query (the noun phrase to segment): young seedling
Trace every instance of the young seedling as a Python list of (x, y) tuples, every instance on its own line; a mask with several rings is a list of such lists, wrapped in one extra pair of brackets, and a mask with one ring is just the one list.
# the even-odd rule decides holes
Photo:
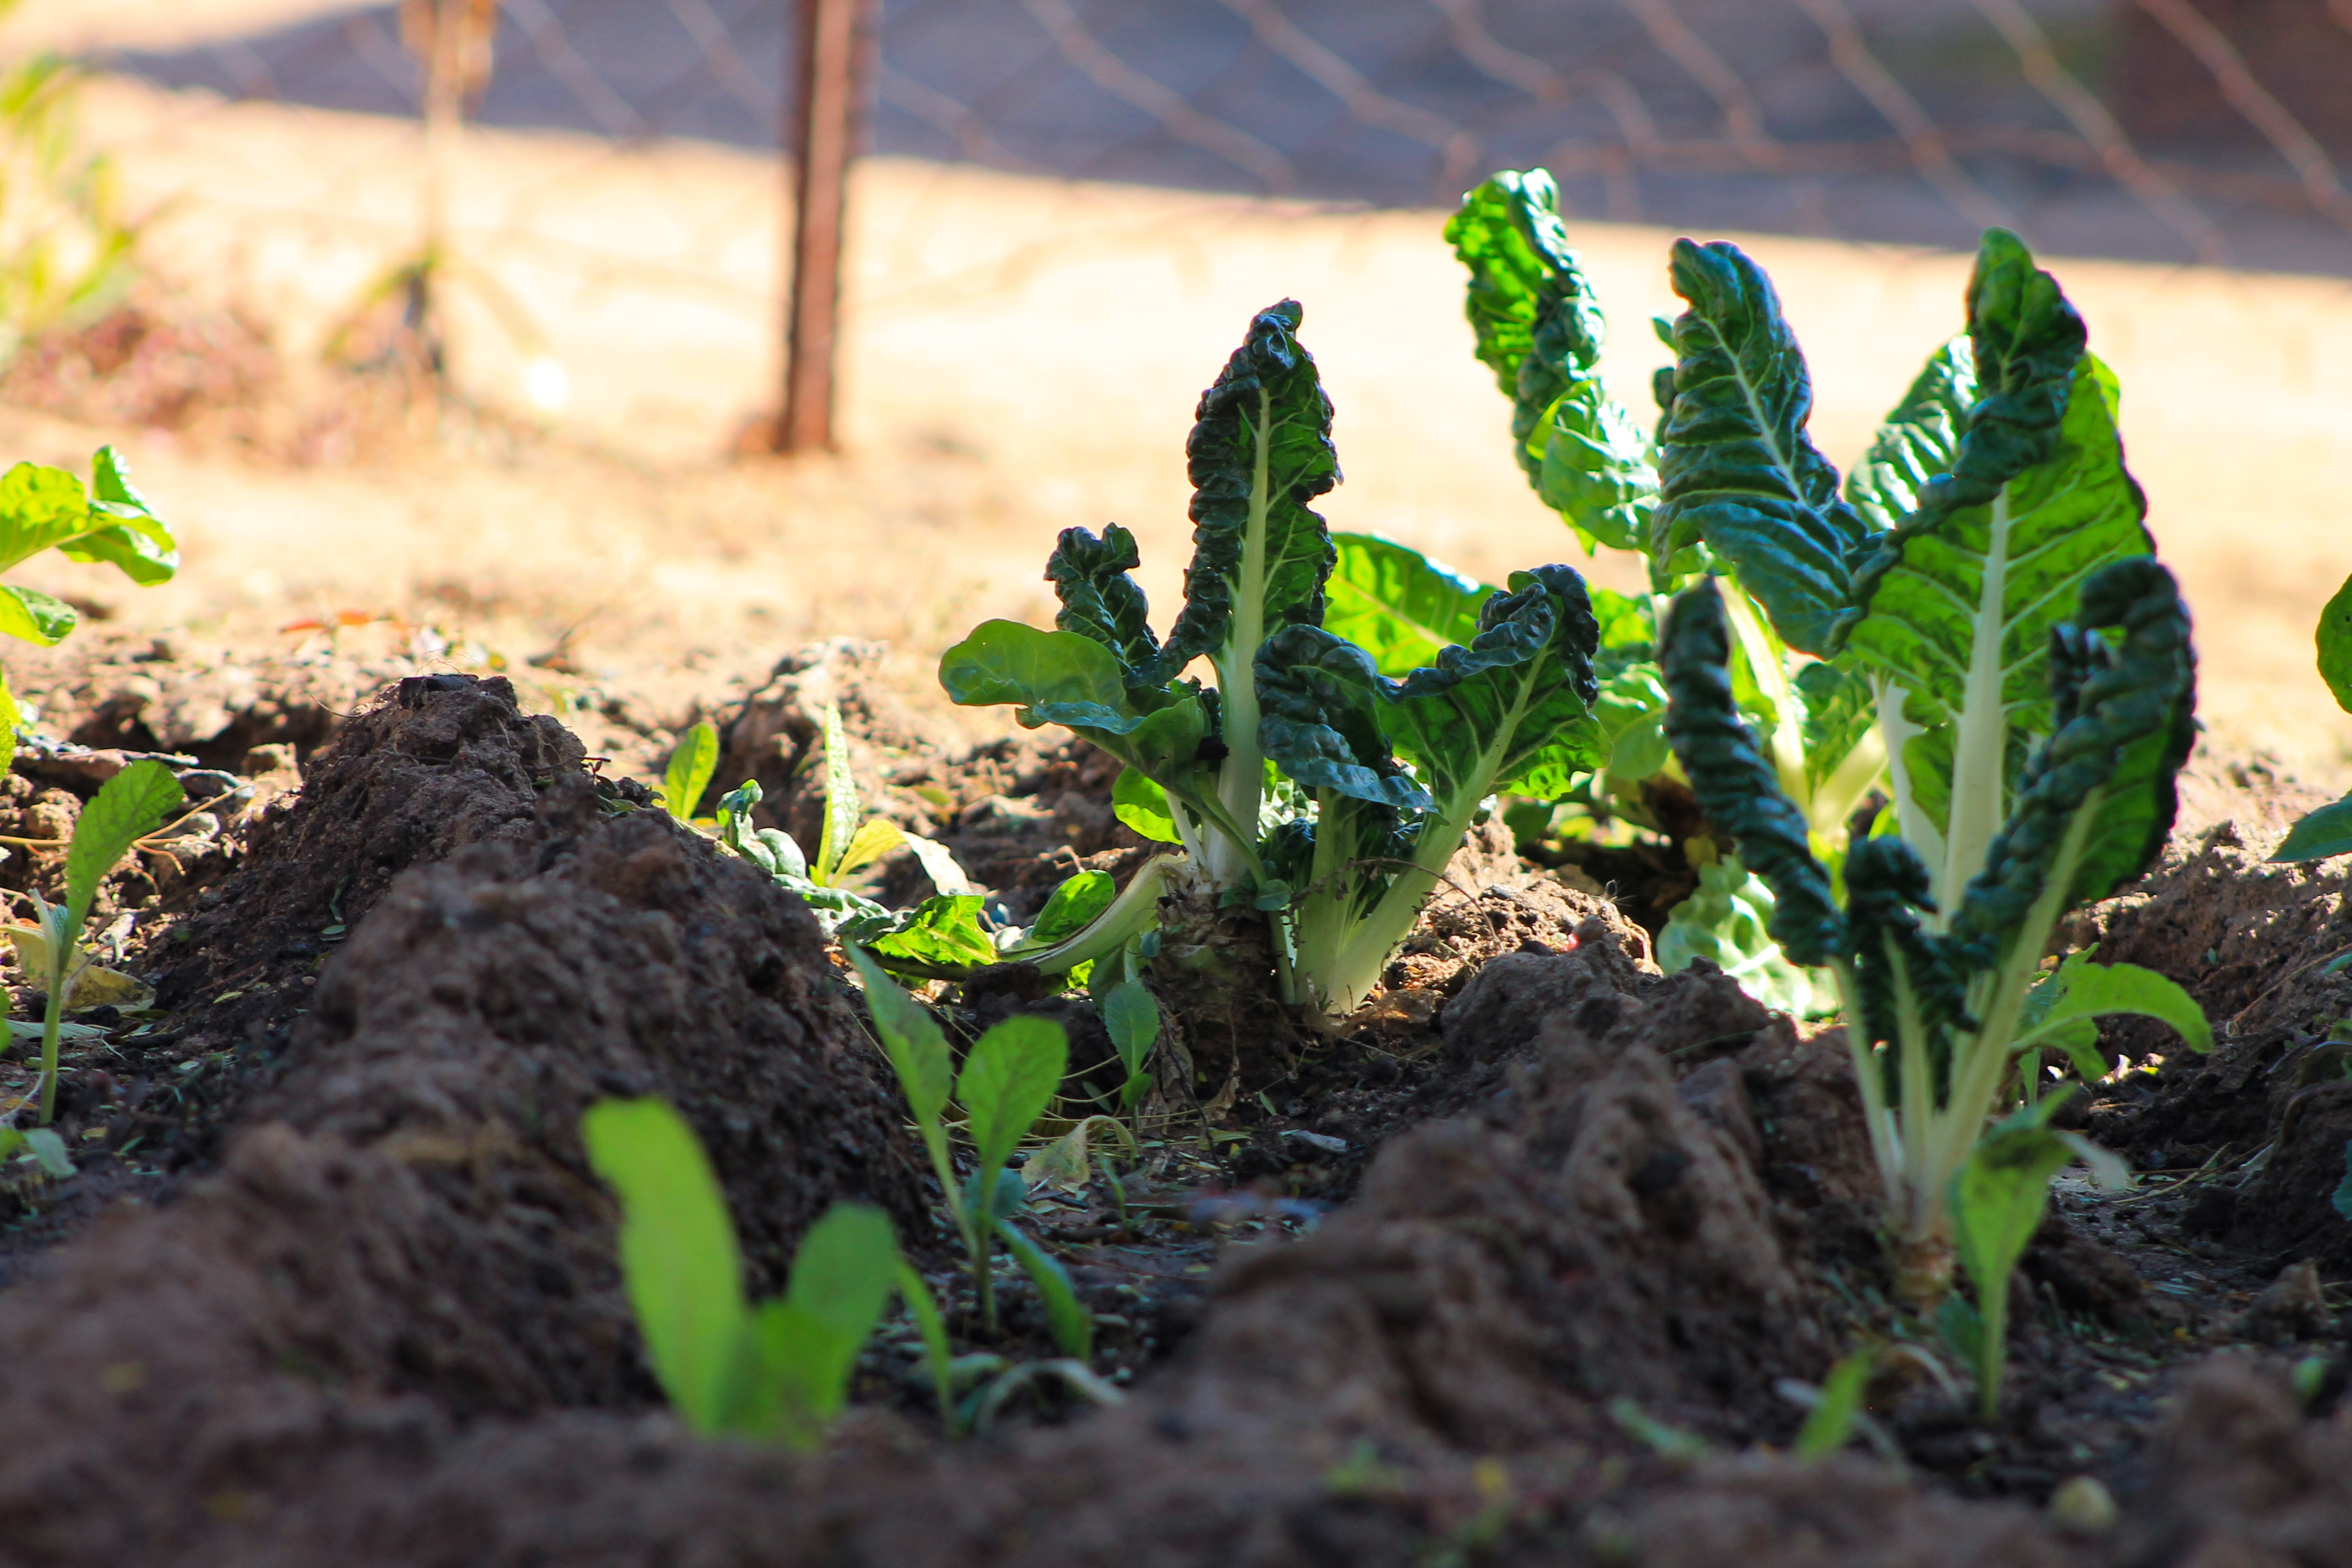
[(94, 955), (82, 942), (81, 934), (101, 881), (139, 840), (154, 831), (184, 799), (183, 789), (167, 768), (151, 759), (131, 764), (104, 784), (79, 817), (67, 853), (67, 896), (65, 903), (52, 907), (34, 892), (35, 925), (6, 927), (26, 975), (41, 980), (47, 999), (43, 1026), (38, 1121), (44, 1128), (53, 1121), (63, 1019), (77, 989), (98, 972)]
[(800, 1450), (814, 1449), (844, 1405), (857, 1356), (896, 1292), (904, 1299), (922, 1334), (943, 1419), (955, 1425), (955, 1402), (944, 1323), (922, 1279), (901, 1257), (887, 1217), (871, 1205), (836, 1202), (801, 1241), (783, 1296), (751, 1306), (745, 1298), (736, 1234), (701, 1142), (676, 1110), (658, 1100), (605, 1100), (589, 1109), (582, 1128), (593, 1166), (622, 1198), (621, 1258), (626, 1288), (657, 1377), (680, 1417), (698, 1433), (775, 1439)]
[[(1045, 1305), (1055, 1338), (1068, 1354), (1083, 1362), (1091, 1355), (1092, 1321), (1057, 1261), (1009, 1222), (1025, 1208), (1026, 1187), (1021, 1173), (1006, 1168), (1011, 1156), (1052, 1103), (1067, 1068), (1067, 1039), (1059, 1024), (1020, 1015), (993, 1025), (971, 1048), (960, 1075), (954, 1074), (948, 1043), (931, 1014), (895, 983), (868, 953), (853, 948), (851, 955), (864, 982), (870, 1017), (905, 1094), (968, 1258), (984, 1326), (992, 1333), (996, 1325), (992, 1259), (997, 1242), (1027, 1271)], [(968, 1180), (957, 1181), (946, 1113), (952, 1079), (952, 1094), (962, 1109), (975, 1164)]]
[(1157, 1001), (1141, 983), (1129, 978), (1111, 987), (1103, 996), (1099, 1008), (1109, 1037), (1126, 1074), (1118, 1095), (1118, 1111), (1134, 1118), (1151, 1085), (1150, 1062), (1162, 1026)]
[(696, 723), (680, 741), (668, 763), (663, 784), (656, 795), (666, 813), (682, 822), (695, 822), (694, 807), (698, 805), (715, 772), (719, 757), (719, 739), (715, 726), (708, 721)]
[[(33, 555), (53, 547), (70, 561), (111, 563), (139, 586), (151, 586), (169, 580), (176, 574), (178, 555), (174, 538), (128, 479), (127, 470), (115, 448), (107, 446), (94, 455), (92, 483), (87, 490), (74, 473), (20, 462), (0, 476), (0, 573), (11, 570)], [(68, 604), (27, 587), (0, 583), (0, 632), (46, 647), (59, 643), (78, 624), (79, 613)], [(21, 711), (0, 678), (0, 771), (13, 759)]]

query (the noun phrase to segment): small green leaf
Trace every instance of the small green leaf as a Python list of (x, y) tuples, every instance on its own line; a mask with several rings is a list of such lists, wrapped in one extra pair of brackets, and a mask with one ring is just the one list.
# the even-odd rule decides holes
[(1076, 933), (1101, 914), (1114, 901), (1118, 891), (1115, 880), (1108, 872), (1090, 869), (1079, 871), (1059, 884), (1030, 928), (1025, 940), (1028, 944), (1051, 945)]
[(167, 767), (151, 759), (134, 763), (107, 781), (78, 819), (67, 858), (68, 931), (79, 933), (101, 880), (140, 838), (153, 831), (184, 799), (184, 791)]
[(41, 1170), (54, 1179), (62, 1180), (76, 1175), (78, 1169), (69, 1157), (61, 1135), (52, 1127), (37, 1127), (22, 1132), (23, 1142)]
[(1055, 1338), (1066, 1353), (1082, 1363), (1090, 1359), (1094, 1324), (1093, 1314), (1080, 1302), (1062, 1265), (1034, 1240), (1011, 1226), (1000, 1226), (998, 1232), (1008, 1250), (1028, 1273), (1045, 1304)]
[(1103, 644), (1076, 632), (1045, 632), (1012, 620), (987, 620), (943, 655), (938, 674), (951, 701), (965, 706), (1015, 704), (1022, 710), (1016, 716), (1028, 728), (1049, 721), (1037, 716), (1035, 710), (1046, 710), (1051, 721), (1096, 727), (1132, 726), (1122, 670), (1117, 656)]
[(2352, 576), (2348, 576), (2323, 609), (2315, 635), (2318, 670), (2342, 709), (2352, 712)]
[(1176, 844), (1181, 841), (1165, 789), (1131, 765), (1122, 771), (1113, 785), (1112, 806), (1117, 819), (1142, 837), (1154, 842)]
[(2066, 1097), (2057, 1093), (2024, 1108), (1988, 1131), (1951, 1182), (1948, 1199), (1958, 1250), (1974, 1289), (1982, 1330), (1978, 1362), (1982, 1413), (1989, 1421), (1998, 1412), (2005, 1349), (2005, 1325), (2010, 1277), (2042, 1220), (2052, 1176), (2075, 1158), (2078, 1151), (2068, 1140), (2046, 1129), (2047, 1120)]
[(885, 818), (877, 816), (869, 818), (860, 826), (849, 841), (832, 874), (836, 877), (847, 875), (877, 861), (908, 844), (907, 837), (897, 825)]
[(79, 615), (71, 605), (33, 589), (12, 584), (0, 584), (0, 633), (47, 647), (59, 643), (76, 628)]
[(2295, 823), (2271, 859), (2273, 863), (2296, 863), (2316, 861), (2352, 851), (2352, 796), (2312, 811)]
[(1001, 1170), (1019, 1142), (1052, 1102), (1066, 1069), (1067, 1038), (1061, 1026), (1045, 1018), (1017, 1015), (995, 1025), (973, 1046), (957, 1082), (956, 1095), (970, 1118), (970, 1131), (981, 1170)]
[(1137, 981), (1127, 981), (1112, 987), (1103, 997), (1099, 1007), (1108, 1032), (1120, 1061), (1131, 1076), (1144, 1073), (1160, 1032), (1161, 1021), (1158, 1003), (1147, 986)]
[(918, 905), (911, 919), (889, 932), (873, 937), (869, 944), (875, 955), (885, 960), (896, 959), (944, 970), (960, 970), (989, 966), (999, 960), (996, 947), (977, 922), (985, 900), (980, 894), (960, 895), (935, 895)]
[(776, 1430), (793, 1446), (810, 1449), (845, 1403), (847, 1385), (860, 1349), (881, 1316), (898, 1282), (901, 1261), (890, 1223), (879, 1209), (860, 1204), (836, 1203), (812, 1226), (796, 1253), (785, 1298), (761, 1304), (752, 1326), (762, 1362), (761, 1384), (776, 1388), (781, 1397), (780, 1419), (771, 1427), (767, 1411), (756, 1409), (743, 1424), (748, 1430)]
[(621, 1194), (623, 1212), (619, 1248), (626, 1289), (656, 1375), (688, 1426), (707, 1435), (725, 1428), (748, 1321), (735, 1234), (719, 1185), (698, 1139), (672, 1108), (656, 1099), (599, 1101), (583, 1118), (583, 1132), (593, 1168)]
[(2192, 1049), (2203, 1055), (2212, 1049), (2212, 1031), (2202, 1009), (2182, 987), (2157, 972), (2129, 963), (2096, 964), (2085, 952), (2071, 954), (2045, 984), (2054, 986), (2031, 1030), (2020, 1037), (2020, 1044), (2031, 1045), (2043, 1033), (2057, 1035), (2067, 1024), (2120, 1014), (2151, 1017), (2170, 1026)]
[(680, 821), (689, 820), (709, 784), (719, 760), (719, 742), (715, 726), (707, 721), (696, 724), (680, 742), (668, 763), (662, 793), (662, 804), (668, 814)]
[(1801, 1429), (1793, 1448), (1800, 1458), (1816, 1461), (1843, 1447), (1850, 1438), (1866, 1386), (1878, 1355), (1877, 1346), (1867, 1346), (1838, 1361), (1823, 1382), (1819, 1397)]
[(824, 716), (824, 734), (825, 781), (825, 805), (819, 853), (813, 877), (820, 885), (831, 885), (841, 873), (843, 861), (856, 833), (860, 814), (860, 804), (837, 706), (828, 705)]

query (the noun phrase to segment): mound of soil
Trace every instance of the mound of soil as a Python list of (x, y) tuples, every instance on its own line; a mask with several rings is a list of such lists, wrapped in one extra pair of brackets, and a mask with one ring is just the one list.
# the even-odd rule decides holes
[[(2150, 1166), (2204, 1161), (2195, 1179), (2114, 1200), (2066, 1181), (2015, 1285), (2010, 1399), (1991, 1426), (1927, 1367), (1949, 1352), (1888, 1303), (1873, 1168), (1842, 1038), (1766, 1012), (1710, 966), (1659, 975), (1643, 931), (1601, 898), (1518, 859), (1499, 824), (1475, 836), (1371, 1004), (1334, 1037), (1297, 1030), (1225, 1059), (1172, 1036), (1149, 1148), (1122, 1191), (1041, 1196), (1029, 1221), (1100, 1319), (1096, 1372), (1129, 1390), (1116, 1409), (1029, 1397), (979, 1441), (942, 1442), (903, 1331), (867, 1347), (853, 1414), (811, 1459), (688, 1436), (659, 1405), (618, 1284), (611, 1203), (587, 1170), (576, 1127), (597, 1097), (656, 1093), (679, 1106), (713, 1152), (760, 1294), (778, 1289), (796, 1238), (835, 1196), (882, 1203), (946, 1303), (960, 1348), (1036, 1361), (1054, 1353), (1034, 1296), (1007, 1282), (1003, 1334), (982, 1332), (951, 1261), (902, 1106), (808, 915), (790, 895), (586, 768), (576, 739), (519, 710), (503, 681), (407, 681), (314, 761), (303, 787), (157, 899), (142, 958), (198, 1070), (122, 1037), (132, 1117), (181, 1166), (91, 1224), (52, 1226), (28, 1274), (0, 1295), (0, 1405), (41, 1436), (0, 1453), (0, 1530), (34, 1562), (302, 1564), (1146, 1563), (2040, 1564), (2332, 1563), (2352, 1525), (2352, 1405), (2317, 1187), (2336, 1178), (2305, 1139), (2342, 1138), (2321, 1034), (2335, 1005), (2340, 882), (2255, 863), (2269, 817), (2201, 823), (2147, 885), (2095, 915), (2103, 957), (2152, 963), (2197, 988), (2227, 1026), (2210, 1061), (2118, 1030), (2112, 1047), (2166, 1058), (2103, 1084), (2088, 1124)], [(1079, 836), (1043, 837), (1106, 809), (1111, 771), (1084, 751), (965, 750), (887, 727), (817, 659), (737, 716), (788, 824), (806, 804), (810, 705), (860, 711), (855, 759), (880, 806), (949, 836), (1018, 817), (990, 872), (1018, 890), (1067, 872)], [(1831, 1363), (1865, 1337), (1912, 1342), (1867, 1391), (1883, 1460), (1783, 1457)], [(957, 1033), (1024, 1008), (1072, 1024), (1079, 1094), (1097, 1055), (1086, 1006), (1001, 974), (938, 1003)], [(2059, 1482), (2095, 1476), (2123, 1510), (2114, 1522)]]

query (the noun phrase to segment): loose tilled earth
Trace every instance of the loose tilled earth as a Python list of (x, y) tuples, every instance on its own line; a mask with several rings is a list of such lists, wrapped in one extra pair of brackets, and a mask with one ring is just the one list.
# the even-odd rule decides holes
[[(907, 1325), (889, 1325), (861, 1363), (854, 1408), (818, 1458), (690, 1437), (662, 1407), (619, 1286), (613, 1201), (586, 1166), (580, 1113), (604, 1095), (663, 1095), (710, 1146), (761, 1295), (778, 1289), (798, 1236), (837, 1196), (880, 1203), (950, 1308), (961, 1349), (1052, 1357), (1042, 1310), (1012, 1279), (1003, 1339), (981, 1333), (898, 1094), (840, 967), (799, 902), (665, 816), (635, 782), (661, 759), (620, 703), (556, 718), (524, 714), (509, 683), (327, 656), (240, 665), (97, 632), (16, 671), (58, 742), (24, 753), (0, 790), (0, 888), (52, 888), (79, 804), (133, 754), (169, 754), (205, 809), (109, 881), (100, 920), (156, 1001), (71, 1055), (59, 1103), (80, 1173), (58, 1183), (10, 1167), (0, 1233), (0, 1537), (7, 1562), (99, 1564), (2352, 1564), (2352, 1402), (2342, 1401), (2352, 1228), (2329, 1205), (2352, 1131), (2352, 1089), (2322, 1037), (2352, 1006), (2352, 924), (2341, 868), (2269, 868), (2261, 858), (2315, 794), (2255, 768), (2200, 761), (2162, 866), (2071, 934), (2189, 984), (2218, 1025), (2210, 1058), (2134, 1024), (2108, 1038), (2140, 1059), (2075, 1119), (2149, 1173), (2127, 1196), (2066, 1181), (2017, 1283), (2011, 1397), (1989, 1429), (1932, 1370), (1941, 1345), (1887, 1306), (1866, 1144), (1837, 1033), (1767, 1014), (1716, 973), (1657, 973), (1647, 938), (1579, 869), (1522, 862), (1498, 825), (1480, 831), (1353, 1033), (1322, 1040), (1267, 1014), (1178, 1020), (1123, 1211), (1100, 1184), (1039, 1217), (1102, 1325), (1095, 1369), (1126, 1397), (1099, 1409), (1037, 1378), (976, 1438), (943, 1442)], [(817, 803), (804, 764), (825, 704), (839, 703), (876, 808), (940, 838), (1019, 917), (1076, 864), (1127, 873), (1147, 851), (1110, 814), (1107, 761), (1041, 736), (973, 745), (873, 676), (874, 649), (843, 642), (805, 649), (723, 707), (722, 784), (759, 777), (777, 823), (811, 837)], [(1874, 1444), (1813, 1466), (1786, 1456), (1810, 1388), (1865, 1334), (1916, 1341), (1870, 1389)], [(939, 1001), (959, 1032), (1022, 1008), (1072, 1026), (1075, 1106), (1109, 1048), (1086, 1013), (1006, 970)], [(2049, 1500), (2073, 1477), (2097, 1478), (2120, 1506), (2107, 1529)], [(912, 867), (885, 866), (880, 892), (913, 897)]]

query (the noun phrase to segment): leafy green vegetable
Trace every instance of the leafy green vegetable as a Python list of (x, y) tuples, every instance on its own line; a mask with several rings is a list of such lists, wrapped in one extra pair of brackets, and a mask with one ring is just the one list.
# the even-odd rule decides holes
[(1714, 963), (1760, 1003), (1802, 1018), (1835, 1009), (1834, 988), (1827, 980), (1790, 963), (1769, 934), (1769, 924), (1775, 903), (1769, 886), (1748, 871), (1736, 857), (1727, 857), (1699, 868), (1700, 887), (1672, 910), (1656, 942), (1655, 961), (1665, 973), (1679, 973), (1700, 957)]
[(2111, 1066), (2097, 1053), (2097, 1017), (2127, 1015), (2152, 1017), (2171, 1026), (2193, 1050), (2204, 1055), (2212, 1049), (2212, 1029), (2202, 1009), (2179, 984), (2154, 971), (2128, 963), (2094, 964), (2087, 951), (2068, 955), (2058, 969), (2031, 990), (2021, 1013), (2021, 1027), (2011, 1048), (2020, 1051), (2052, 1047), (2065, 1050), (2085, 1082), (2095, 1082)]
[(719, 755), (719, 741), (715, 726), (707, 721), (697, 723), (684, 737), (671, 757), (659, 795), (660, 803), (668, 815), (682, 821), (690, 820), (715, 772)]
[(1366, 651), (1381, 675), (1399, 677), (1434, 660), (1444, 647), (1470, 641), (1476, 635), (1479, 608), (1496, 590), (1460, 574), (1412, 549), (1374, 535), (1335, 533), (1337, 564), (1328, 584), (1323, 630)]
[(1381, 675), (1367, 653), (1318, 627), (1293, 626), (1268, 642), (1256, 661), (1265, 749), (1287, 775), (1317, 792), (1316, 820), (1287, 830), (1283, 862), (1304, 868), (1307, 890), (1296, 917), (1297, 973), (1306, 997), (1332, 1016), (1354, 1009), (1369, 993), (1486, 799), (1498, 791), (1555, 797), (1606, 758), (1592, 707), (1599, 689), (1592, 661), (1600, 633), (1580, 576), (1563, 565), (1518, 574), (1481, 608), (1477, 636), (1396, 682)]
[[(1940, 350), (1873, 447), (1874, 457), (1899, 447), (1904, 459), (1867, 465), (1856, 486), (1884, 507), (1909, 493), (1915, 510), (1864, 547), (1835, 637), (1877, 682), (1881, 716), (1902, 739), (1895, 760), (1896, 803), (1905, 835), (1931, 864), (1937, 903), (1949, 909), (2006, 813), (2030, 744), (2055, 728), (2047, 691), (2052, 628), (2073, 616), (2084, 578), (2109, 561), (2151, 553), (2142, 495), (2122, 463), (2114, 375), (2084, 351), (2085, 328), (2055, 283), (2011, 234), (1988, 231), (1969, 289), (1969, 351)], [(1917, 479), (1948, 452), (1948, 467)]]
[[(1733, 702), (1721, 598), (1706, 584), (1679, 595), (1667, 618), (1664, 661), (1674, 706), (1667, 721), (1677, 756), (1704, 805), (1777, 894), (1773, 930), (1786, 951), (1834, 973), (1896, 1248), (1898, 1290), (1926, 1310), (1949, 1292), (1957, 1186), (1996, 1109), (2018, 1102), (2017, 1051), (2065, 1043), (2081, 1021), (2111, 1012), (2139, 1012), (2172, 1022), (2196, 1047), (2210, 1047), (2210, 1032), (2186, 995), (2147, 972), (2068, 960), (2029, 1017), (2027, 1002), (2050, 937), (2066, 912), (2140, 874), (2160, 846), (2174, 812), (2173, 781), (2193, 734), (2194, 665), (2186, 615), (2170, 574), (2144, 557), (2106, 563), (2083, 582), (2077, 618), (2052, 627), (2047, 664), (2055, 728), (2020, 771), (2013, 808), (1943, 933), (1922, 919), (1935, 909), (1929, 868), (1904, 838), (1874, 836), (1853, 847), (1844, 863), (1845, 909), (1832, 902), (1830, 877), (1807, 844), (1802, 825)], [(2049, 1144), (2004, 1143), (1969, 1180), (1971, 1274), (1982, 1283), (1999, 1267), (2026, 1186), (2047, 1183)], [(1997, 1391), (2001, 1321), (1988, 1305), (1982, 1343), (1987, 1385)], [(2059, 1163), (2097, 1152), (2062, 1138)]]
[(1490, 367), (1513, 406), (1511, 430), (1516, 456), (1544, 504), (1558, 511), (1588, 547), (1643, 550), (1659, 485), (1640, 428), (1628, 412), (1605, 393), (1598, 369), (1606, 327), (1559, 216), (1557, 189), (1548, 173), (1499, 173), (1468, 195), (1444, 231), (1470, 274), (1466, 310), (1476, 338), (1476, 356)]
[(1677, 355), (1673, 405), (1660, 446), (1661, 503), (1652, 523), (1652, 554), (1670, 563), (1701, 543), (1737, 572), (1742, 586), (1764, 606), (1782, 641), (1807, 653), (1828, 653), (1850, 586), (1849, 553), (1865, 535), (1862, 521), (1837, 492), (1837, 474), (1804, 433), (1812, 405), (1810, 374), (1769, 281), (1749, 258), (1727, 241), (1702, 246), (1682, 239), (1672, 248), (1671, 275), (1675, 291), (1690, 305), (1672, 329)]
[(2298, 820), (2271, 858), (2275, 863), (2303, 863), (2352, 852), (2352, 797), (2318, 808)]
[[(772, 1437), (797, 1448), (813, 1449), (843, 1406), (856, 1356), (896, 1291), (904, 1293), (929, 1338), (940, 1324), (928, 1289), (901, 1258), (887, 1217), (871, 1206), (836, 1202), (803, 1237), (783, 1297), (751, 1307), (746, 1301), (735, 1231), (700, 1142), (676, 1111), (659, 1100), (605, 1100), (589, 1109), (582, 1128), (593, 1167), (621, 1194), (624, 1215), (619, 1243), (625, 1282), (657, 1377), (682, 1417), (698, 1432)], [(935, 1372), (944, 1373), (944, 1328), (933, 1346)]]

